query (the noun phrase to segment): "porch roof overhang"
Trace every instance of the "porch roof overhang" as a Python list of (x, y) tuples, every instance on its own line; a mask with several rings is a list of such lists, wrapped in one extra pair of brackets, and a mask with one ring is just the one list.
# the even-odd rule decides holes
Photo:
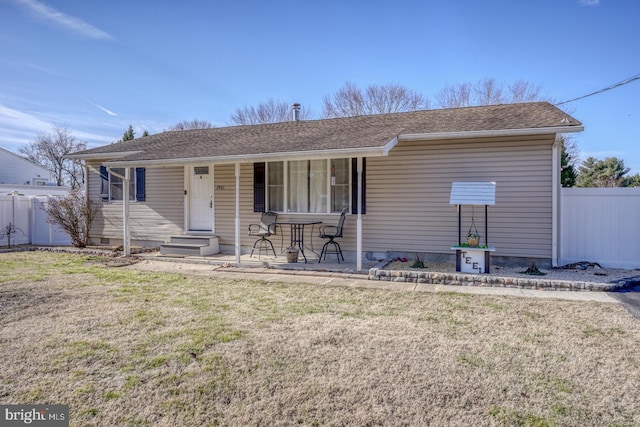
[(71, 154), (64, 156), (67, 159), (94, 160), (97, 159), (116, 159), (137, 154), (143, 151), (128, 151), (126, 152), (97, 153), (73, 154)]
[(199, 163), (220, 164), (246, 163), (280, 161), (285, 160), (306, 160), (351, 157), (375, 157), (386, 156), (389, 152), (398, 142), (397, 136), (382, 146), (377, 146), (361, 148), (352, 148), (287, 152), (267, 153), (251, 153), (235, 155), (228, 155), (159, 159), (127, 159), (127, 157), (119, 158), (106, 161), (105, 164), (111, 167), (123, 167), (144, 166), (153, 167), (170, 166)]

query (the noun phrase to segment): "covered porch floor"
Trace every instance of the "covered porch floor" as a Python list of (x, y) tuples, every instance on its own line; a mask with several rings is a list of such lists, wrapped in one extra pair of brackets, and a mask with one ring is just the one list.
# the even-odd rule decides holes
[(168, 256), (162, 255), (158, 252), (145, 253), (135, 254), (135, 257), (153, 260), (184, 263), (201, 264), (216, 266), (235, 267), (244, 269), (249, 268), (275, 270), (281, 270), (304, 273), (304, 272), (317, 274), (319, 273), (347, 275), (353, 275), (363, 279), (368, 277), (369, 269), (376, 267), (381, 261), (362, 260), (362, 271), (358, 272), (355, 260), (345, 257), (345, 261), (337, 262), (335, 255), (330, 255), (320, 263), (315, 256), (310, 256), (306, 264), (300, 255), (298, 262), (288, 262), (286, 254), (281, 254), (276, 257), (263, 255), (259, 257), (255, 254), (252, 258), (249, 253), (240, 255), (240, 264), (236, 266), (236, 255), (221, 253), (205, 256)]

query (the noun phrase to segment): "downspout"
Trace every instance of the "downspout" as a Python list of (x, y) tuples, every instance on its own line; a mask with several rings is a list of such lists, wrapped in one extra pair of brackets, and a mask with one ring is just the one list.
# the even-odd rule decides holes
[(129, 194), (130, 172), (130, 168), (125, 168), (125, 174), (123, 182), (123, 230), (124, 228), (123, 244), (124, 256), (128, 257), (131, 255), (130, 236), (129, 209)]
[(356, 271), (361, 273), (362, 269), (362, 181), (363, 161), (362, 157), (358, 157), (357, 160), (357, 229), (357, 236), (356, 259)]
[(235, 163), (235, 228), (235, 258), (236, 266), (240, 265), (241, 246), (240, 241), (240, 179), (240, 163)]
[(560, 213), (560, 189), (561, 183), (560, 177), (562, 136), (561, 134), (556, 134), (555, 140), (552, 149), (552, 267), (558, 267), (559, 263), (558, 257), (559, 253), (560, 237), (559, 235), (560, 231), (559, 221)]

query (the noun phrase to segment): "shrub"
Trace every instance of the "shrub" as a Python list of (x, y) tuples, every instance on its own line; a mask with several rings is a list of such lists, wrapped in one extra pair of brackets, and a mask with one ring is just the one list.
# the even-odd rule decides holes
[(88, 244), (91, 225), (99, 209), (99, 202), (86, 196), (84, 192), (75, 188), (66, 196), (49, 198), (42, 208), (49, 214), (49, 222), (57, 225), (69, 234), (71, 238), (73, 246), (83, 248)]

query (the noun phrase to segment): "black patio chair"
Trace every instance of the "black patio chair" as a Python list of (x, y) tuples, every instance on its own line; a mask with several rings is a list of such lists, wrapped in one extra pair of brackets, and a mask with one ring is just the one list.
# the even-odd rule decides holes
[(259, 258), (262, 251), (268, 251), (270, 249), (273, 253), (274, 257), (276, 257), (276, 253), (272, 243), (268, 238), (269, 237), (276, 234), (276, 227), (275, 223), (277, 219), (277, 213), (273, 212), (266, 212), (261, 215), (260, 223), (249, 224), (249, 236), (256, 237), (260, 237), (254, 243), (250, 257), (252, 257), (255, 250), (258, 250)]
[[(320, 263), (324, 257), (325, 261), (327, 253), (335, 253), (339, 264), (341, 258), (344, 262), (344, 258), (339, 243), (334, 240), (337, 238), (343, 238), (343, 232), (344, 224), (346, 217), (347, 210), (345, 207), (342, 211), (337, 225), (324, 225), (319, 227), (319, 237), (323, 239), (327, 239), (327, 242), (323, 245), (318, 262)], [(328, 248), (329, 244), (333, 246), (333, 250), (329, 252)]]

